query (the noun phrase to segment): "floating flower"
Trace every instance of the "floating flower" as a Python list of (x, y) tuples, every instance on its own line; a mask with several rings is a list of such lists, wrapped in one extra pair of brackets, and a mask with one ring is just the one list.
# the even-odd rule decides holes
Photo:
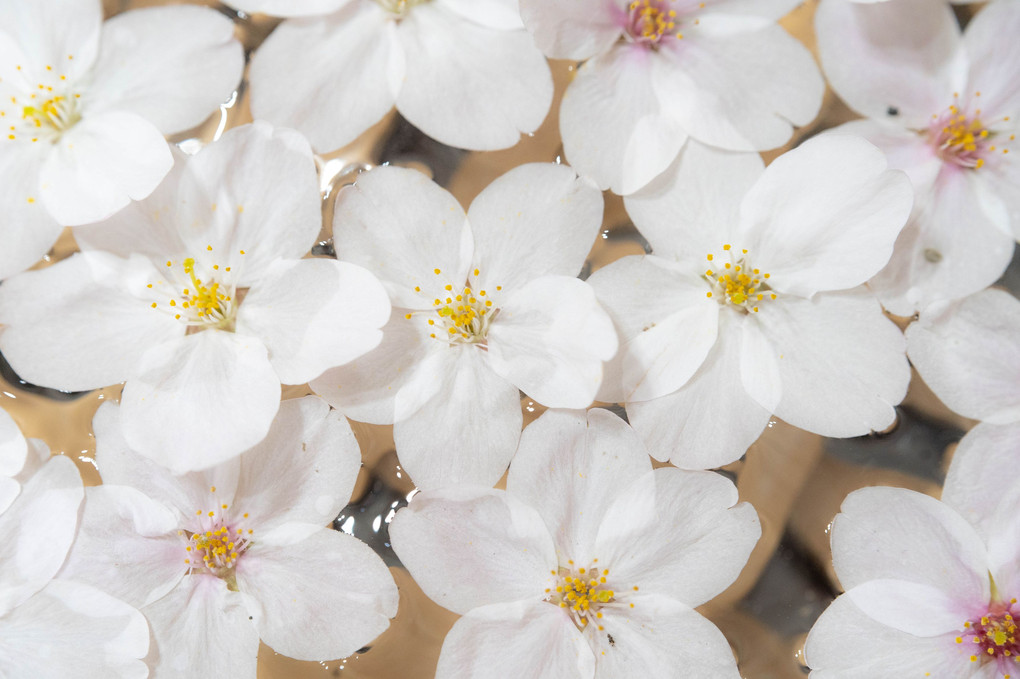
[(602, 198), (596, 188), (566, 167), (552, 164), (532, 164), (519, 167), (497, 179), (475, 199), (466, 215), (454, 197), (417, 171), (383, 166), (360, 176), (356, 185), (340, 194), (333, 223), (339, 258), (366, 267), (380, 278), (391, 296), (394, 309), (379, 348), (346, 366), (331, 370), (312, 382), (312, 389), (353, 419), (374, 423), (393, 423), (397, 454), (413, 481), (422, 488), (460, 482), (493, 485), (504, 472), (517, 446), (522, 424), (519, 390), (545, 406), (583, 408), (590, 404), (602, 379), (603, 362), (613, 356), (617, 344), (612, 325), (588, 284), (576, 279), (601, 224)]
[(509, 472), (506, 491), (473, 486), (458, 486), (420, 493), (394, 517), (389, 529), (395, 551), (426, 594), (443, 606), (462, 615), (445, 638), (436, 674), (437, 679), (526, 677), (558, 679), (674, 677), (679, 666), (692, 676), (735, 679), (740, 676), (727, 642), (717, 628), (694, 610), (736, 580), (761, 532), (752, 506), (738, 502), (736, 487), (721, 475), (666, 468), (653, 471), (644, 446), (624, 421), (607, 411), (597, 409), (587, 412), (549, 411), (526, 429)]
[(279, 406), (281, 383), (300, 384), (377, 346), (390, 306), (380, 283), (361, 267), (326, 259), (300, 259), (316, 239), (322, 221), (316, 173), (308, 143), (297, 133), (258, 123), (233, 130), (192, 158), (179, 157), (172, 175), (151, 197), (124, 210), (108, 222), (75, 230), (83, 252), (48, 268), (14, 277), (0, 286), (0, 349), (21, 377), (40, 385), (69, 390), (85, 390), (126, 381), (121, 399), (126, 437), (133, 448), (178, 472), (210, 467), (263, 439)]
[(397, 608), (398, 592), (382, 560), (357, 538), (323, 527), (337, 515), (351, 495), (360, 465), (359, 447), (346, 421), (315, 397), (284, 401), (266, 439), (239, 456), (206, 471), (177, 477), (131, 450), (121, 431), (121, 407), (104, 403), (94, 419), (98, 463), (105, 484), (88, 489), (80, 534), (63, 576), (92, 584), (136, 605), (147, 616), (159, 651), (154, 677), (209, 676), (255, 677), (259, 638), (279, 653), (299, 659), (324, 660), (349, 656), (386, 629)]
[(886, 152), (892, 166), (908, 172), (917, 195), (912, 219), (903, 231), (888, 265), (869, 283), (889, 311), (906, 317), (935, 300), (957, 298), (979, 291), (996, 281), (1012, 259), (1014, 240), (1020, 236), (1020, 175), (1015, 138), (1020, 118), (1020, 95), (1015, 85), (1020, 77), (1020, 55), (1015, 46), (1020, 30), (1020, 3), (995, 1), (976, 14), (962, 35), (949, 5), (921, 0), (906, 0), (870, 5), (826, 0), (819, 5), (816, 21), (822, 63), (834, 89), (854, 110), (870, 118), (839, 127), (836, 131), (865, 136)]
[(514, 0), (350, 0), (331, 15), (287, 21), (277, 27), (255, 54), (251, 66), (252, 108), (255, 117), (301, 130), (319, 152), (346, 146), (395, 106), (401, 115), (426, 134), (448, 145), (478, 150), (504, 149), (517, 143), (522, 132), (533, 132), (545, 118), (552, 98), (552, 80), (545, 60), (523, 28)]
[(560, 111), (560, 130), (567, 159), (581, 174), (592, 177), (600, 187), (625, 195), (637, 190), (668, 168), (689, 138), (724, 149), (751, 151), (775, 148), (789, 141), (794, 126), (810, 123), (820, 108), (825, 85), (809, 52), (774, 22), (799, 4), (798, 0), (760, 0), (754, 3), (680, 0), (520, 0), (522, 19), (541, 50), (550, 58), (584, 60), (564, 96)]
[(32, 266), (51, 247), (64, 225), (77, 225), (105, 219), (132, 201), (149, 196), (169, 170), (174, 160), (163, 136), (195, 126), (226, 99), (239, 81), (244, 64), (242, 46), (234, 39), (231, 21), (209, 9), (193, 7), (163, 7), (126, 12), (103, 23), (100, 0), (32, 0), (3, 0), (0, 4), (0, 183), (5, 187), (0, 209), (4, 216), (0, 223), (0, 279)]
[(888, 170), (883, 155), (866, 141), (841, 135), (814, 139), (777, 159), (765, 170), (758, 155), (724, 153), (693, 143), (666, 175), (624, 203), (630, 215), (653, 249), (653, 255), (625, 257), (594, 273), (589, 281), (620, 332), (621, 350), (608, 369), (598, 400), (625, 402), (630, 421), (654, 456), (686, 468), (712, 468), (739, 458), (764, 429), (773, 413), (797, 427), (827, 436), (850, 437), (889, 427), (895, 420), (895, 406), (905, 394), (909, 376), (902, 334), (883, 314), (875, 298), (861, 285), (884, 265), (912, 204), (909, 182), (901, 172)]

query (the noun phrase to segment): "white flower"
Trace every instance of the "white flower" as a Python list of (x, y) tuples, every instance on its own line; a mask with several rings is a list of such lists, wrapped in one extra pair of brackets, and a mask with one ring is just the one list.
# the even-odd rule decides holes
[(869, 283), (889, 311), (906, 317), (935, 300), (963, 297), (991, 285), (1007, 267), (1020, 234), (1020, 166), (1014, 137), (1020, 120), (1020, 48), (1015, 37), (1020, 33), (1020, 3), (995, 1), (976, 14), (962, 35), (949, 5), (922, 0), (906, 0), (861, 6), (839, 0), (825, 0), (819, 5), (816, 21), (822, 63), (833, 88), (852, 108), (870, 119), (841, 125), (836, 131), (865, 136), (887, 153), (891, 166), (908, 172), (917, 194), (913, 218), (901, 235), (888, 266)]
[(865, 488), (849, 495), (832, 525), (833, 564), (846, 593), (835, 600), (817, 622), (806, 640), (805, 657), (815, 679), (902, 679), (907, 676), (946, 679), (999, 679), (1020, 675), (1020, 523), (1020, 489), (1015, 472), (1020, 461), (1020, 447), (1015, 432), (1011, 439), (961, 442), (955, 454), (940, 502), (920, 493), (898, 488)]
[(519, 390), (548, 407), (584, 408), (591, 403), (602, 378), (603, 362), (614, 355), (617, 344), (612, 325), (589, 286), (576, 278), (601, 224), (602, 198), (596, 188), (565, 166), (531, 163), (514, 169), (492, 183), (475, 199), (466, 215), (454, 197), (417, 171), (383, 166), (360, 176), (356, 185), (340, 194), (333, 223), (339, 258), (367, 267), (383, 281), (395, 307), (379, 348), (312, 381), (312, 389), (354, 419), (374, 423), (393, 423), (397, 454), (413, 481), (422, 488), (460, 482), (493, 485), (504, 472), (517, 446), (522, 424)]
[(240, 78), (244, 63), (242, 47), (233, 37), (233, 23), (212, 10), (194, 7), (164, 7), (127, 12), (103, 23), (100, 0), (0, 0), (0, 185), (5, 186), (0, 203), (0, 279), (32, 266), (52, 246), (63, 226), (95, 222), (150, 194), (174, 163), (164, 136), (195, 126), (228, 97)]
[(299, 659), (322, 660), (348, 656), (386, 629), (397, 609), (398, 593), (385, 564), (364, 543), (346, 534), (323, 527), (336, 516), (351, 495), (360, 465), (359, 448), (347, 422), (316, 397), (285, 401), (266, 439), (240, 456), (212, 469), (177, 477), (132, 451), (121, 434), (119, 406), (104, 403), (94, 419), (98, 463), (105, 484), (88, 489), (79, 537), (62, 576), (88, 582), (138, 606), (148, 619), (159, 650), (154, 677), (209, 676), (255, 678), (259, 638), (279, 653)]
[(738, 502), (736, 487), (721, 475), (666, 468), (653, 471), (643, 445), (624, 421), (607, 411), (597, 409), (587, 412), (549, 411), (525, 430), (504, 491), (463, 485), (418, 494), (393, 520), (389, 529), (395, 551), (426, 594), (443, 606), (462, 615), (445, 639), (436, 674), (437, 679), (497, 679), (520, 677), (559, 679), (630, 679), (677, 676), (680, 666), (686, 675), (708, 679), (740, 677), (731, 652), (721, 632), (694, 610), (736, 580), (761, 532), (752, 506)]
[(66, 457), (56, 456), (41, 466), (25, 483), (11, 504), (0, 507), (0, 538), (5, 546), (0, 558), (0, 670), (5, 679), (60, 679), (71, 676), (134, 678), (147, 676), (143, 659), (149, 648), (149, 631), (144, 619), (135, 609), (86, 585), (53, 579), (63, 564), (76, 534), (79, 507), (83, 496), (82, 482), (74, 463)]
[(377, 346), (390, 309), (381, 284), (361, 267), (326, 259), (302, 259), (320, 231), (321, 215), (315, 168), (307, 142), (297, 133), (258, 123), (232, 130), (193, 158), (179, 157), (173, 173), (150, 198), (129, 207), (104, 224), (75, 229), (75, 235), (84, 252), (47, 269), (18, 275), (0, 286), (0, 349), (20, 376), (37, 384), (68, 390), (84, 390), (127, 381), (122, 395), (125, 435), (133, 448), (178, 472), (210, 467), (263, 439), (279, 406), (281, 383), (300, 384)]
[(825, 85), (808, 50), (774, 22), (798, 5), (800, 0), (758, 0), (754, 2), (670, 0), (521, 0), (521, 17), (541, 50), (550, 58), (584, 60), (564, 96), (560, 111), (560, 130), (567, 159), (581, 174), (592, 177), (602, 187), (623, 195), (635, 192), (665, 170), (681, 151), (688, 137), (725, 149), (750, 151), (779, 147), (791, 137), (793, 125), (805, 125), (818, 114)]
[(552, 80), (545, 60), (522, 27), (515, 0), (347, 0), (336, 13), (323, 17), (290, 20), (277, 27), (255, 54), (251, 65), (252, 110), (255, 117), (295, 128), (307, 135), (315, 149), (325, 152), (348, 144), (394, 107), (419, 130), (448, 145), (479, 150), (503, 149), (517, 143), (522, 132), (533, 132), (545, 119), (552, 97)]
[(712, 468), (739, 458), (765, 427), (773, 413), (797, 427), (827, 436), (849, 437), (887, 428), (895, 419), (894, 407), (905, 395), (909, 374), (902, 335), (862, 284), (885, 264), (912, 204), (909, 182), (901, 172), (888, 170), (883, 155), (867, 142), (844, 135), (814, 139), (777, 159), (765, 170), (758, 155), (725, 153), (692, 143), (671, 170), (640, 194), (625, 199), (626, 209), (653, 249), (654, 255), (625, 257), (594, 273), (589, 281), (620, 332), (622, 350), (609, 366), (598, 400), (625, 402), (629, 419), (654, 456), (686, 468)]

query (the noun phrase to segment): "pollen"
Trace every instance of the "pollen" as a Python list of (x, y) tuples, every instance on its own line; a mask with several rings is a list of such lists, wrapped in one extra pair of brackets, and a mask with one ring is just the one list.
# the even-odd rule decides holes
[[(555, 586), (545, 600), (565, 610), (578, 629), (583, 630), (590, 625), (603, 618), (605, 608), (622, 605), (617, 599), (617, 594), (607, 583), (608, 569), (602, 569), (601, 574), (597, 568), (575, 568), (572, 560), (558, 570), (551, 573), (557, 578)], [(602, 630), (600, 625), (594, 624), (597, 629)], [(628, 602), (631, 609), (635, 606)]]
[[(765, 280), (771, 277), (769, 273), (763, 273), (760, 269), (749, 265), (749, 255), (747, 249), (742, 249), (739, 256), (735, 257), (732, 244), (723, 244), (724, 256), (729, 256), (730, 261), (724, 262), (722, 273), (711, 269), (706, 270), (702, 277), (709, 283), (712, 289), (706, 293), (706, 297), (715, 299), (721, 304), (730, 305), (739, 309), (744, 313), (758, 313), (760, 307), (754, 303), (768, 299), (775, 300), (778, 296), (771, 291)], [(716, 255), (709, 253), (706, 257), (708, 261), (713, 261)]]

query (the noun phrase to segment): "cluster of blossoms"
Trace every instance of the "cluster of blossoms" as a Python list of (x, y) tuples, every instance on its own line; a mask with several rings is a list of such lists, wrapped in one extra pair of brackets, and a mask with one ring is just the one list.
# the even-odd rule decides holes
[[(849, 495), (832, 525), (832, 563), (844, 590), (809, 633), (803, 654), (816, 679), (1020, 678), (1020, 485), (1013, 471), (1020, 455), (1020, 300), (994, 288), (1020, 237), (1020, 173), (1012, 154), (1020, 107), (1020, 2), (991, 0), (961, 29), (951, 5), (941, 0), (820, 0), (814, 4), (819, 60), (778, 23), (800, 0), (230, 0), (222, 9), (173, 5), (127, 11), (104, 21), (100, 0), (0, 1), (0, 353), (31, 384), (71, 392), (124, 384), (118, 402), (101, 405), (92, 421), (101, 485), (85, 488), (72, 461), (30, 438), (0, 409), (0, 605), (0, 677), (256, 676), (259, 642), (290, 658), (321, 661), (353, 655), (385, 631), (398, 612), (399, 592), (383, 559), (361, 540), (330, 527), (354, 493), (362, 456), (348, 420), (392, 427), (397, 458), (419, 491), (388, 525), (393, 552), (428, 597), (461, 616), (445, 639), (435, 673), (441, 679), (739, 678), (738, 661), (721, 631), (697, 609), (736, 582), (763, 532), (756, 512), (717, 469), (742, 458), (775, 416), (816, 435), (848, 439), (891, 428), (914, 369), (948, 407), (979, 422), (958, 445), (940, 500), (899, 488), (864, 488)], [(518, 165), (489, 184), (467, 206), (417, 168), (384, 165), (363, 170), (323, 206), (323, 156), (360, 139), (394, 108), (414, 127), (442, 144), (475, 151), (506, 149), (539, 128), (555, 100), (549, 58), (577, 64), (558, 107), (563, 160)], [(588, 257), (603, 225), (604, 191), (616, 193), (648, 248), (589, 272)], [(759, 152), (783, 148), (820, 111), (827, 83), (862, 118), (819, 134), (765, 164)], [(199, 148), (167, 142), (243, 95), (255, 120), (217, 133)], [(234, 30), (260, 13), (283, 19), (249, 55)], [(77, 251), (54, 264), (46, 255), (67, 226)], [(548, 411), (523, 428), (522, 394)], [(335, 255), (311, 254), (322, 233), (330, 234)], [(283, 385), (305, 385), (314, 395), (281, 399)]]

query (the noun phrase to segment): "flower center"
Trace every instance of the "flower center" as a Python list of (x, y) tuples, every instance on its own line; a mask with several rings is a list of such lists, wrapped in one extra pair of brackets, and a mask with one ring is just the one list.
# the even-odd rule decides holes
[[(227, 581), (229, 588), (236, 590), (236, 583), (234, 579), (234, 567), (239, 559), (251, 545), (253, 530), (238, 526), (237, 522), (229, 520), (226, 515), (229, 505), (223, 502), (217, 510), (205, 511), (200, 509), (195, 512), (200, 524), (196, 531), (182, 530), (177, 532), (187, 538), (184, 561), (191, 569), (193, 573), (208, 573)], [(249, 515), (245, 513), (242, 518), (247, 519)]]
[[(490, 295), (485, 289), (474, 290), (468, 283), (460, 292), (455, 292), (453, 284), (444, 285), (446, 296), (433, 299), (431, 310), (405, 313), (405, 318), (410, 319), (416, 315), (426, 315), (431, 337), (452, 344), (484, 344), (490, 323), (498, 312)], [(474, 269), (474, 278), (480, 274), (479, 269)], [(437, 276), (442, 274), (438, 268), (433, 270)], [(497, 286), (496, 290), (501, 291), (503, 286)], [(420, 287), (416, 287), (415, 292), (421, 292)]]
[[(682, 22), (675, 7), (678, 0), (632, 0), (627, 7), (626, 12), (622, 19), (627, 38), (632, 42), (643, 44), (656, 49), (663, 37), (672, 37), (676, 39), (684, 39), (684, 34), (678, 30), (678, 22)], [(705, 2), (694, 3), (689, 0), (680, 0), (681, 12), (690, 20), (689, 14), (705, 7)], [(695, 26), (700, 22), (695, 18), (689, 22)]]
[[(1006, 138), (990, 129), (981, 119), (981, 109), (976, 109), (970, 114), (954, 103), (940, 115), (934, 114), (927, 133), (928, 137), (939, 157), (945, 162), (969, 169), (979, 169), (985, 164), (987, 159), (997, 152), (1005, 155), (1009, 153), (1008, 143), (1015, 140), (1015, 135), (1010, 135)], [(1009, 121), (1009, 117), (1005, 117), (1002, 121)], [(975, 98), (981, 95), (977, 92)]]
[[(238, 290), (232, 281), (237, 277), (230, 266), (221, 266), (214, 262), (198, 264), (194, 258), (189, 257), (180, 262), (180, 270), (172, 260), (167, 260), (165, 264), (173, 280), (150, 283), (146, 287), (162, 293), (161, 300), (153, 301), (151, 307), (171, 314), (189, 326), (189, 331), (198, 331), (210, 328), (233, 331), (237, 309), (245, 290)], [(212, 251), (211, 244), (206, 251)], [(244, 255), (245, 251), (241, 250), (239, 254)]]
[(743, 249), (738, 257), (730, 244), (724, 244), (723, 249), (723, 256), (717, 259), (715, 255), (710, 253), (705, 257), (714, 266), (722, 265), (721, 269), (708, 268), (702, 277), (712, 286), (712, 290), (706, 293), (707, 297), (716, 299), (720, 304), (733, 306), (746, 314), (759, 311), (759, 303), (768, 299), (774, 300), (778, 297), (770, 288), (766, 282), (770, 277), (770, 273), (764, 273), (750, 264), (747, 250)]
[[(45, 69), (45, 81), (41, 81), (29, 90), (19, 95), (11, 95), (8, 101), (0, 102), (0, 118), (7, 127), (7, 139), (11, 141), (54, 142), (67, 130), (81, 120), (80, 100), (81, 94), (68, 90), (66, 74), (58, 74), (50, 64)], [(16, 66), (17, 71), (22, 71), (22, 66)], [(73, 55), (68, 55), (68, 60), (73, 60)]]
[(977, 663), (997, 662), (1005, 678), (1010, 679), (1006, 669), (1020, 663), (1020, 631), (1012, 613), (1017, 601), (1014, 597), (1008, 604), (997, 604), (992, 606), (987, 614), (978, 619), (965, 622), (963, 633), (954, 640), (957, 644), (969, 646), (971, 652), (970, 661)]
[[(607, 583), (609, 569), (599, 569), (597, 565), (598, 559), (594, 559), (591, 567), (576, 568), (572, 559), (566, 567), (561, 566), (558, 571), (549, 572), (556, 578), (555, 586), (546, 589), (547, 601), (567, 611), (578, 628), (583, 630), (590, 624), (594, 624), (599, 631), (603, 631), (603, 626), (597, 622), (603, 618), (602, 610), (607, 607), (624, 605), (617, 598), (617, 594)], [(634, 604), (630, 602), (629, 607), (633, 608)]]
[(414, 6), (426, 3), (430, 0), (376, 0), (377, 3), (386, 11), (398, 19), (404, 17)]

